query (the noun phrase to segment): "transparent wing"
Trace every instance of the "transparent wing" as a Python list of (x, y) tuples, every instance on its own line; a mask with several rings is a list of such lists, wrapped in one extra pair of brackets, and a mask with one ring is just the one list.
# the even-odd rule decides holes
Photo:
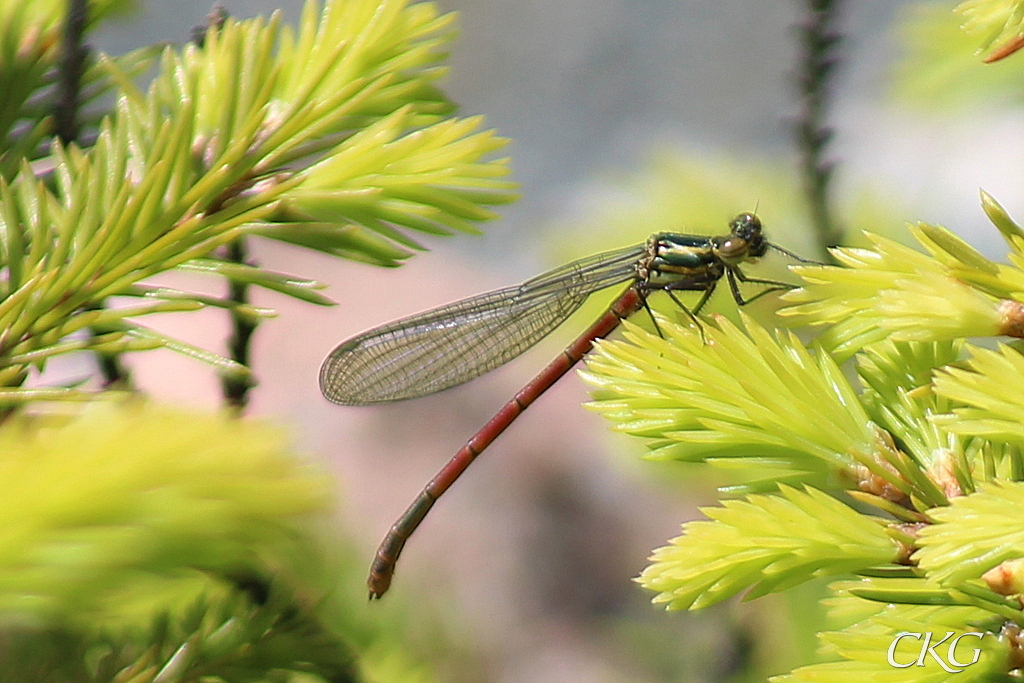
[(408, 317), (368, 331), (342, 343), (331, 352), (322, 365), (319, 378), (321, 391), (330, 401), (345, 405), (361, 405), (419, 397), (466, 382), (511, 360), (546, 336), (578, 308), (591, 293), (633, 278), (637, 261), (644, 252), (644, 245), (638, 245), (585, 258), (557, 268), (518, 285), (489, 292)]

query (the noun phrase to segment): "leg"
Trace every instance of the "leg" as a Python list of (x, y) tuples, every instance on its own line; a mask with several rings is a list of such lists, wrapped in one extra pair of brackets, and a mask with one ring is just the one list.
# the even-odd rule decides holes
[(697, 315), (709, 299), (717, 284), (717, 280), (710, 282), (707, 289), (705, 289), (696, 305), (692, 311), (685, 306), (676, 296), (672, 290), (667, 287), (665, 291), (676, 304), (681, 309), (690, 317), (700, 333), (702, 342), (706, 343), (706, 339), (703, 327), (698, 318)]
[[(696, 321), (695, 316), (700, 312), (715, 290), (718, 282), (719, 281), (715, 280), (710, 283), (708, 287), (704, 292), (694, 308), (691, 316)], [(674, 295), (672, 299), (675, 299)]]
[(664, 339), (664, 335), (661, 330), (653, 313), (647, 301), (647, 296), (646, 292), (640, 292), (641, 301), (642, 307), (646, 310), (659, 337)]
[(670, 297), (691, 319), (699, 331), (701, 337), (702, 343), (706, 343), (706, 339), (703, 327), (696, 315), (687, 308), (675, 295), (671, 290), (665, 290)]
[[(731, 292), (738, 305), (742, 306), (746, 305), (771, 292), (785, 290), (794, 289), (798, 286), (774, 280), (750, 278), (746, 277), (738, 267), (733, 267), (728, 269), (726, 273), (730, 286)], [(770, 286), (748, 299), (744, 299), (739, 289), (737, 279), (745, 283), (762, 284)]]

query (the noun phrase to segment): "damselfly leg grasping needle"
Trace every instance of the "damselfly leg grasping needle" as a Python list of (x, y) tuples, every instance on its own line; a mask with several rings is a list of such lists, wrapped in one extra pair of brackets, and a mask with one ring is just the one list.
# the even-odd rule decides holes
[[(399, 320), (358, 335), (336, 347), (322, 364), (319, 379), (321, 391), (330, 401), (344, 405), (364, 405), (419, 397), (461, 384), (506, 363), (537, 343), (577, 310), (589, 295), (618, 283), (631, 282), (610, 308), (488, 421), (435, 476), (387, 533), (373, 560), (368, 580), (371, 598), (379, 598), (388, 588), (402, 548), (436, 501), (497, 436), (590, 350), (594, 341), (611, 333), (622, 319), (647, 306), (648, 295), (663, 290), (699, 325), (696, 317), (724, 276), (734, 299), (741, 306), (768, 293), (795, 287), (786, 283), (747, 277), (739, 266), (762, 256), (771, 248), (799, 261), (806, 260), (763, 239), (761, 221), (752, 213), (742, 213), (730, 223), (730, 234), (716, 237), (664, 232), (652, 235), (645, 244), (607, 252), (576, 261), (515, 286), (486, 293)], [(702, 292), (696, 304), (688, 310), (676, 295), (678, 291)], [(743, 298), (738, 282), (767, 286), (751, 298)]]

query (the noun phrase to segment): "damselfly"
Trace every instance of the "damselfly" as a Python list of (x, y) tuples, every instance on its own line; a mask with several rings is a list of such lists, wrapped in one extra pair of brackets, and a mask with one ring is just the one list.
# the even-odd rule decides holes
[[(761, 222), (753, 213), (742, 213), (730, 223), (730, 234), (716, 237), (674, 233), (653, 234), (646, 243), (577, 260), (513, 287), (492, 291), (374, 328), (338, 345), (322, 364), (319, 379), (321, 391), (332, 402), (344, 405), (364, 405), (419, 397), (464, 383), (511, 360), (538, 342), (578, 309), (590, 294), (626, 280), (631, 283), (603, 315), (505, 405), (443, 467), (390, 529), (374, 557), (368, 580), (371, 598), (379, 598), (388, 588), (402, 548), (436, 501), (499, 434), (589, 351), (594, 341), (611, 333), (622, 319), (647, 306), (648, 295), (663, 290), (700, 327), (697, 317), (724, 275), (737, 305), (744, 305), (768, 293), (795, 287), (782, 282), (746, 277), (739, 265), (764, 255), (770, 247), (802, 263), (806, 260), (763, 239)], [(676, 295), (677, 290), (703, 293), (691, 310), (686, 308)], [(739, 282), (759, 284), (767, 287), (748, 299), (741, 294)]]

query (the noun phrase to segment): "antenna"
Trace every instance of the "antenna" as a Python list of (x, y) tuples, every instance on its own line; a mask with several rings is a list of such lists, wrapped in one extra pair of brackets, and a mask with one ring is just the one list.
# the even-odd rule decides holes
[(767, 241), (767, 246), (799, 262), (808, 264), (819, 265), (830, 265), (826, 263), (804, 258), (788, 250)]

